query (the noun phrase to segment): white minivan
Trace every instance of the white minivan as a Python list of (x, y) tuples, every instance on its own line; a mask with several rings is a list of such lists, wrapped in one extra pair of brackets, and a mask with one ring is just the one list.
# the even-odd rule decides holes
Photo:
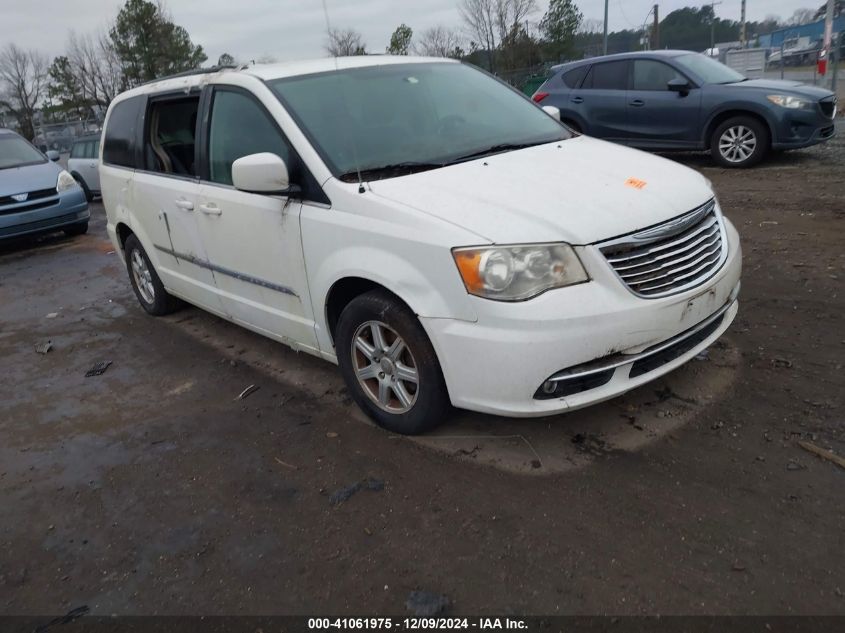
[(116, 97), (108, 111), (102, 145), (100, 175), (110, 237), (126, 262), (131, 284), (143, 308), (152, 315), (165, 315), (184, 300), (278, 341), (338, 364), (353, 398), (378, 424), (396, 433), (421, 433), (444, 420), (451, 406), (506, 416), (544, 416), (612, 398), (678, 367), (711, 344), (727, 329), (737, 312), (742, 257), (737, 231), (724, 215), (707, 180), (698, 173), (663, 158), (575, 134), (520, 93), (478, 69), (451, 60), (404, 57), (362, 56), (197, 72), (144, 85)]

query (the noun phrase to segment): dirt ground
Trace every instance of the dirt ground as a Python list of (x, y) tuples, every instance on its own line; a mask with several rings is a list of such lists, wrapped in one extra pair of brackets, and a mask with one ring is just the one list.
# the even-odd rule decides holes
[[(106, 240), (104, 211), (94, 204), (92, 230), (83, 238), (52, 236), (0, 245), (0, 614), (60, 614), (85, 605), (96, 614), (405, 614), (409, 591), (420, 589), (448, 596), (452, 614), (845, 614), (845, 470), (798, 447), (799, 439), (845, 455), (845, 298), (841, 286), (845, 268), (845, 128), (826, 146), (780, 155), (752, 171), (722, 171), (701, 155), (675, 157), (709, 177), (744, 240), (744, 270), (740, 314), (725, 337), (704, 357), (651, 385), (594, 408), (548, 419), (514, 421), (461, 412), (435, 435), (417, 440), (397, 438), (366, 423), (348, 398), (336, 369), (190, 308), (164, 319), (149, 318), (136, 303), (121, 263)], [(85, 378), (85, 372), (98, 361), (113, 361), (104, 375)], [(337, 492), (363, 480), (361, 489), (342, 502)], [(235, 398), (250, 384), (259, 388), (242, 401)], [(42, 356), (34, 347), (49, 340), (53, 349)]]

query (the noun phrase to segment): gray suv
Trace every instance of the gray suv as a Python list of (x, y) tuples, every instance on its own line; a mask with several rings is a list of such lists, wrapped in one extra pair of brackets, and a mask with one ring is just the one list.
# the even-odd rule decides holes
[(748, 79), (721, 63), (697, 53), (667, 50), (624, 54), (593, 58), (558, 66), (532, 97), (536, 103), (558, 107), (563, 122), (575, 130), (592, 136), (648, 150), (710, 150), (715, 160), (725, 167), (749, 167), (761, 161), (770, 149), (779, 150), (800, 148), (823, 142), (833, 137), (837, 98), (830, 91), (792, 81)]

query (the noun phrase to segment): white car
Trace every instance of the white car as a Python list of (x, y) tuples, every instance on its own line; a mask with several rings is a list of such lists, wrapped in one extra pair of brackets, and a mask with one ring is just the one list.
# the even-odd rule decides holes
[(379, 425), (399, 433), (420, 433), (443, 421), (451, 406), (506, 416), (542, 416), (571, 410), (619, 395), (676, 368), (715, 341), (736, 317), (742, 255), (737, 232), (724, 215), (707, 180), (696, 172), (662, 158), (572, 133), (551, 114), (488, 74), (455, 61), (407, 57), (362, 56), (204, 72), (157, 81), (122, 94), (109, 106), (99, 170), (110, 237), (125, 259), (134, 291), (145, 311), (158, 316), (175, 309), (179, 298), (283, 343), (338, 364), (353, 398)]
[(68, 161), (68, 170), (82, 188), (89, 202), (93, 200), (94, 196), (100, 195), (99, 160), (100, 135), (91, 135), (78, 138), (72, 145)]

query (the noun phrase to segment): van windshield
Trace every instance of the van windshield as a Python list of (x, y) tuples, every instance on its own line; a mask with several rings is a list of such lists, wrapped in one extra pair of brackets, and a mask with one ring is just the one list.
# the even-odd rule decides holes
[(571, 134), (561, 125), (528, 100), (496, 79), (472, 67), (456, 63), (433, 62), (383, 65), (280, 79), (268, 82), (279, 99), (298, 123), (334, 174), (345, 181), (356, 181), (358, 170), (366, 180), (391, 177), (496, 153), (570, 138)]
[(10, 134), (0, 135), (0, 169), (5, 169), (43, 163), (47, 161), (42, 154), (22, 138), (18, 136)]

